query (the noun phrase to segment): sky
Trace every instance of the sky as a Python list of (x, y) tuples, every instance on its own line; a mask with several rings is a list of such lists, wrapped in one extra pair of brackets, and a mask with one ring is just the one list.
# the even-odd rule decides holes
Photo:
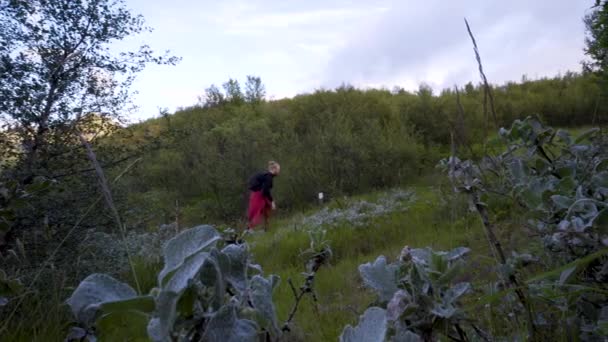
[(145, 43), (160, 52), (167, 50), (183, 59), (177, 66), (150, 66), (139, 75), (132, 89), (137, 92), (133, 101), (140, 108), (129, 117), (135, 122), (158, 116), (159, 108), (166, 108), (171, 112), (194, 104), (212, 83), (219, 86), (231, 77), (245, 83), (247, 74), (261, 77), (270, 99), (278, 99), (348, 84), (361, 88), (380, 87), (391, 89), (396, 86), (415, 91), (423, 82), (437, 90), (480, 80), (478, 70), (464, 22), (466, 16), (476, 37), (487, 77), (493, 84), (521, 80), (523, 74), (532, 79), (580, 70), (585, 36), (583, 17), (592, 4), (593, 0), (350, 0), (213, 0), (126, 0), (127, 6), (135, 13), (142, 14), (153, 31), (116, 44), (117, 49), (134, 49)]

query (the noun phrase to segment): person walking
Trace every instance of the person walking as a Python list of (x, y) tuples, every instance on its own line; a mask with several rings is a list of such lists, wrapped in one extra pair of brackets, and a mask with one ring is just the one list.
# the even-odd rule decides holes
[(273, 185), (273, 178), (280, 174), (280, 165), (274, 161), (269, 161), (267, 171), (261, 172), (256, 174), (250, 178), (248, 188), (250, 192), (248, 211), (248, 219), (247, 230), (250, 231), (255, 227), (263, 223), (265, 232), (268, 228), (268, 221), (272, 210), (276, 210), (276, 205), (272, 196), (271, 192)]

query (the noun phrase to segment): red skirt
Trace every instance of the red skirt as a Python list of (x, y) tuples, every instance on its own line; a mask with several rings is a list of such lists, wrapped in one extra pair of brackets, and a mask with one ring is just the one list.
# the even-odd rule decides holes
[(248, 211), (248, 228), (252, 228), (262, 223), (266, 223), (269, 217), (271, 210), (271, 202), (263, 196), (262, 191), (252, 191), (250, 195)]

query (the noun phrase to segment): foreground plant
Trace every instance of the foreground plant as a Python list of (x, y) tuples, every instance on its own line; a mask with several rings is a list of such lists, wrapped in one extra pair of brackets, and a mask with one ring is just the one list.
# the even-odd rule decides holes
[[(530, 117), (524, 120), (516, 120), (509, 129), (501, 129), (500, 134), (507, 146), (504, 152), (497, 155), (484, 157), (479, 163), (470, 160), (462, 161), (454, 156), (441, 163), (448, 172), (456, 191), (468, 193), (472, 204), (480, 215), (500, 265), (497, 269), (499, 275), (510, 283), (510, 289), (503, 292), (501, 298), (509, 298), (510, 292), (515, 292), (527, 315), (529, 338), (541, 339), (545, 336), (563, 335), (570, 339), (589, 341), (604, 340), (608, 335), (608, 243), (608, 139), (597, 129), (592, 129), (574, 138), (568, 132), (544, 126), (537, 120)], [(512, 199), (527, 212), (530, 234), (539, 238), (546, 254), (537, 256), (515, 253), (513, 258), (506, 258), (489, 217), (487, 205), (484, 201), (491, 193)], [(538, 261), (549, 271), (524, 281), (515, 277), (521, 260), (528, 263), (532, 260)]]
[(460, 247), (448, 252), (437, 252), (429, 248), (421, 249), (411, 249), (405, 246), (399, 260), (389, 264), (384, 256), (378, 257), (375, 262), (360, 265), (359, 270), (365, 285), (376, 292), (378, 306), (369, 308), (361, 317), (358, 327), (346, 326), (339, 340), (344, 342), (365, 341), (409, 341), (434, 340), (440, 335), (456, 341), (468, 340), (465, 326), (470, 325), (465, 313), (459, 306), (460, 298), (471, 289), (470, 283), (457, 281), (464, 269), (463, 257), (470, 251), (468, 248)]
[(552, 329), (563, 329), (563, 334), (572, 339), (578, 338), (588, 341), (602, 340), (608, 337), (608, 239), (608, 138), (597, 128), (591, 129), (575, 137), (563, 130), (555, 130), (532, 118), (520, 121), (516, 120), (510, 129), (503, 129), (499, 132), (509, 145), (507, 152), (485, 167), (489, 170), (502, 170), (503, 178), (498, 179), (498, 184), (512, 189), (511, 194), (530, 213), (529, 228), (540, 237), (542, 244), (550, 258), (545, 264), (557, 270), (534, 278), (530, 283), (543, 305), (549, 304), (555, 312), (538, 318)]
[(176, 341), (202, 340), (209, 341), (256, 341), (260, 336), (273, 341), (281, 335), (271, 294), (279, 281), (278, 276), (272, 275), (264, 277), (260, 266), (251, 263), (247, 244), (229, 244), (222, 247), (220, 234), (211, 226), (199, 226), (182, 232), (167, 242), (164, 248), (164, 267), (158, 275), (158, 285), (147, 294), (137, 294), (133, 288), (109, 276), (101, 274), (92, 274), (82, 282), (67, 301), (80, 326), (71, 329), (68, 340), (75, 340), (101, 338), (105, 340), (131, 340)]

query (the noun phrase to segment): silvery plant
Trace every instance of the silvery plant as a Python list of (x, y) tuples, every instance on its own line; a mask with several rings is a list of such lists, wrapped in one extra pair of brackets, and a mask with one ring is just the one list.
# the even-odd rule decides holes
[[(597, 127), (575, 136), (566, 131), (545, 126), (537, 119), (530, 117), (523, 120), (517, 120), (508, 128), (500, 129), (499, 134), (505, 144), (504, 152), (493, 155), (487, 155), (479, 161), (461, 160), (454, 156), (441, 162), (440, 166), (446, 171), (456, 191), (468, 194), (472, 206), (480, 214), (490, 242), (501, 264), (497, 270), (504, 283), (515, 292), (527, 316), (530, 339), (543, 339), (544, 334), (563, 335), (568, 340), (603, 341), (608, 337), (608, 216), (608, 137)], [(513, 200), (528, 216), (528, 228), (544, 250), (536, 255), (513, 253), (514, 257), (507, 258), (495, 234), (485, 199), (495, 194)], [(523, 282), (517, 274), (522, 255), (549, 270)], [(509, 299), (509, 290), (504, 293), (503, 299)]]
[(373, 218), (390, 214), (394, 212), (407, 210), (409, 205), (415, 200), (415, 193), (410, 190), (395, 189), (381, 194), (377, 201), (370, 202), (365, 200), (348, 202), (338, 208), (333, 208), (325, 207), (316, 213), (306, 216), (299, 221), (298, 225), (310, 228), (330, 228), (342, 224), (346, 224), (355, 227), (359, 227), (368, 223)]
[(460, 281), (465, 265), (463, 258), (470, 250), (461, 246), (448, 252), (435, 251), (429, 248), (417, 249), (405, 247), (398, 260), (389, 263), (384, 256), (379, 256), (375, 261), (360, 265), (359, 270), (365, 286), (374, 291), (377, 296), (376, 305), (367, 309), (361, 317), (357, 326), (347, 326), (340, 337), (340, 342), (370, 341), (368, 342), (393, 341), (408, 342), (434, 340), (440, 337), (464, 341), (473, 329), (465, 311), (461, 309), (460, 298), (471, 290), (471, 284), (465, 281)]
[(79, 325), (71, 330), (67, 340), (85, 340), (94, 341), (99, 338), (104, 340), (201, 341), (241, 341), (276, 340), (281, 334), (272, 298), (273, 290), (279, 282), (279, 277), (274, 275), (264, 276), (260, 266), (250, 262), (250, 253), (246, 244), (225, 244), (219, 232), (211, 226), (203, 225), (183, 231), (168, 241), (162, 249), (164, 265), (157, 278), (157, 286), (148, 293), (139, 293), (130, 286), (104, 274), (92, 274), (83, 280), (67, 301)]

